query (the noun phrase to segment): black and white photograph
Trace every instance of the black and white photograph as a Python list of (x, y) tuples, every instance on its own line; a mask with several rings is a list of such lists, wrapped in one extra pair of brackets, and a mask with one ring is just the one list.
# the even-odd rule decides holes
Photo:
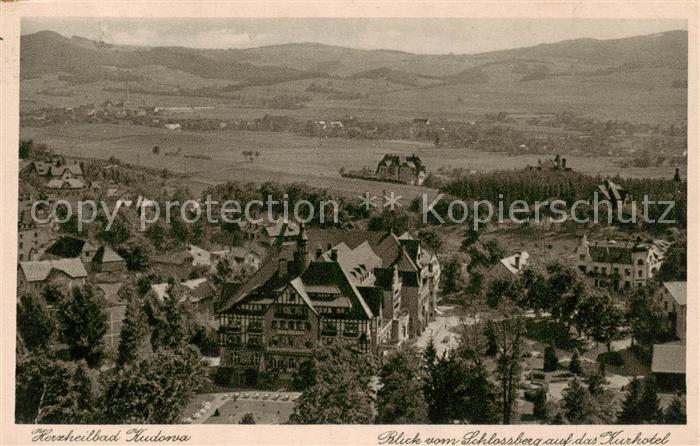
[[(47, 425), (687, 425), (688, 419), (686, 368), (688, 329), (688, 140), (689, 26), (686, 18), (606, 18), (119, 17), (22, 16), (19, 42), (19, 126), (18, 157), (18, 192), (16, 247), (16, 338), (14, 374), (14, 424)], [(536, 444), (540, 443), (486, 443), (484, 431), (461, 429), (458, 444)], [(378, 444), (409, 444), (400, 429), (384, 429)], [(134, 442), (166, 441), (152, 433), (129, 430)], [(38, 429), (32, 441), (51, 441)], [(610, 433), (609, 444), (627, 444)]]

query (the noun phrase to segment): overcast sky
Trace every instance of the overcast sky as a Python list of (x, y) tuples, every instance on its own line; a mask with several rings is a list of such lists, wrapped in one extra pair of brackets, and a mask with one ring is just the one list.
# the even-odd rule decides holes
[(518, 19), (337, 19), (329, 18), (251, 19), (243, 18), (207, 19), (63, 18), (24, 18), (21, 25), (23, 34), (46, 30), (52, 30), (68, 37), (75, 35), (116, 44), (155, 46), (181, 46), (199, 48), (245, 48), (287, 43), (313, 42), (365, 49), (388, 49), (427, 54), (464, 54), (528, 46), (578, 38), (612, 39), (681, 29), (687, 31), (687, 22), (683, 20)]

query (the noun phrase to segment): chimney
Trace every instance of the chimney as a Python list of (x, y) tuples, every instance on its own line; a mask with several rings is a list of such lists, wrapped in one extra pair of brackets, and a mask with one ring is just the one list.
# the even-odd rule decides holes
[(520, 253), (516, 253), (516, 254), (514, 257), (514, 261), (516, 270), (519, 270), (520, 268)]
[(326, 250), (329, 251), (332, 249), (332, 243), (328, 242), (326, 246)]
[(331, 249), (331, 261), (336, 262), (337, 262), (338, 258), (338, 251), (336, 248), (332, 248), (334, 249)]
[(315, 253), (315, 258), (316, 260), (320, 259), (323, 253), (323, 252), (322, 248), (318, 247), (317, 246)]

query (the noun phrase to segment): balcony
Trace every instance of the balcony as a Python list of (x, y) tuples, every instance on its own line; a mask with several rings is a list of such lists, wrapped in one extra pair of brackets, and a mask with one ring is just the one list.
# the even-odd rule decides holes
[(263, 332), (263, 328), (262, 325), (249, 325), (247, 328), (246, 332), (249, 333), (261, 333)]

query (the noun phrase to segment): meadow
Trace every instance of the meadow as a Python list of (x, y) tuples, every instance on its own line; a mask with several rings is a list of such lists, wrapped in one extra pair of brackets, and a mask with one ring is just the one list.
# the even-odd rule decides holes
[[(124, 162), (186, 174), (195, 190), (199, 186), (215, 184), (229, 180), (260, 183), (268, 181), (276, 181), (285, 183), (304, 182), (313, 187), (325, 188), (342, 193), (356, 195), (369, 191), (378, 195), (384, 190), (394, 191), (409, 199), (425, 191), (432, 195), (436, 191), (418, 187), (383, 183), (340, 177), (339, 168), (351, 169), (374, 168), (385, 153), (415, 154), (421, 157), (430, 171), (458, 168), (480, 172), (519, 169), (547, 157), (540, 155), (513, 155), (464, 149), (437, 148), (430, 144), (410, 141), (365, 140), (334, 138), (310, 138), (282, 132), (214, 131), (210, 132), (176, 131), (131, 125), (97, 124), (78, 124), (41, 127), (20, 127), (20, 138), (46, 144), (55, 151), (66, 156), (105, 159), (115, 157)], [(567, 165), (582, 173), (632, 177), (673, 177), (674, 166), (645, 168), (619, 167), (622, 157), (598, 157), (568, 156)], [(260, 152), (252, 163), (243, 156), (242, 151)], [(185, 157), (184, 155), (204, 156), (211, 159)], [(153, 154), (153, 146), (160, 147), (159, 154)]]

